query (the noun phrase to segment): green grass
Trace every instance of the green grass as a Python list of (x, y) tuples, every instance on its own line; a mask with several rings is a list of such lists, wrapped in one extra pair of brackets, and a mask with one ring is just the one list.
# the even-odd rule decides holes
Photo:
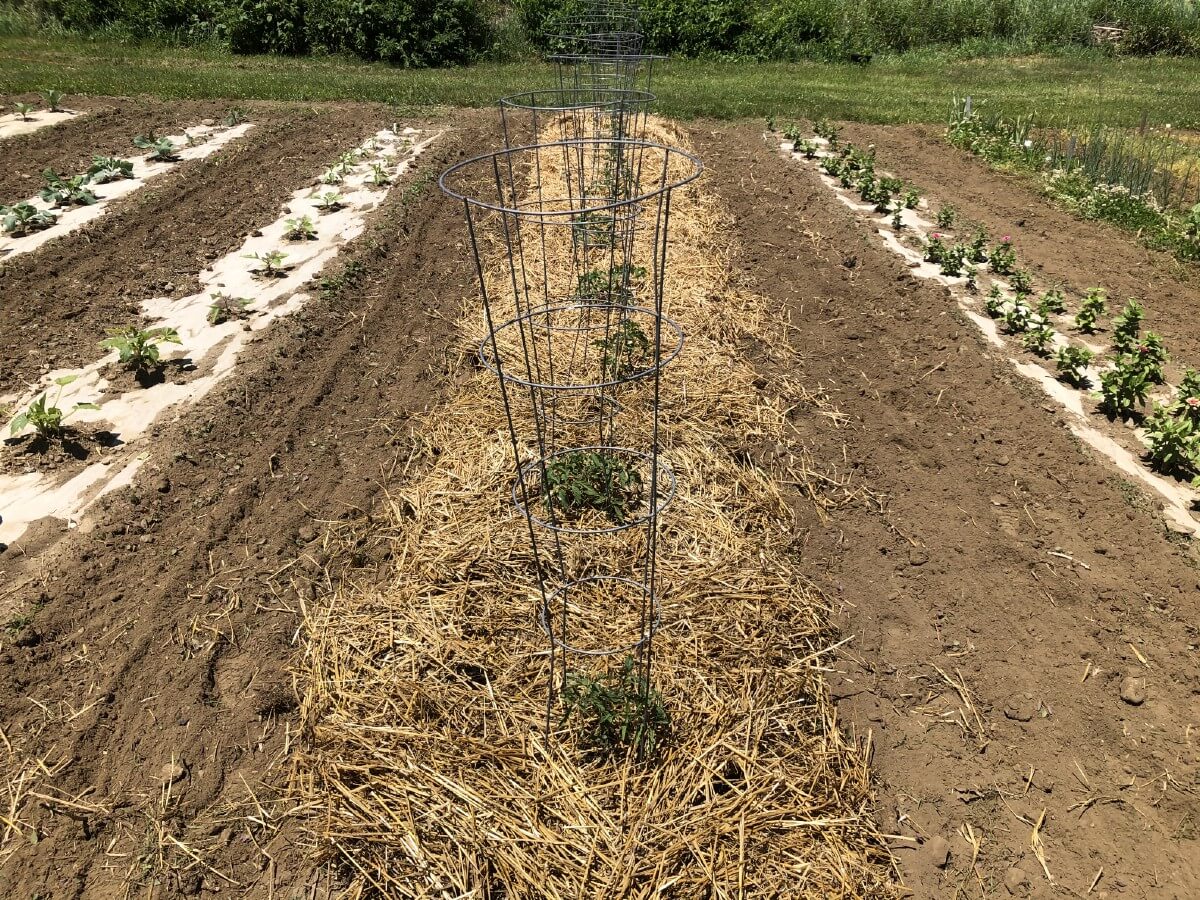
[[(811, 62), (767, 63), (682, 60), (665, 63), (654, 79), (661, 113), (678, 118), (824, 117), (871, 122), (946, 122), (954, 94), (987, 97), (993, 109), (1052, 111), (1056, 118), (1135, 125), (1142, 118), (1188, 128), (1200, 125), (1200, 58), (1111, 58), (1090, 50), (1043, 56), (962, 59), (953, 54), (926, 51), (875, 60), (869, 67)], [(488, 63), (457, 69), (405, 70), (337, 58), (238, 57), (210, 49), (128, 45), (70, 37), (0, 36), (0, 94), (39, 91), (52, 86), (69, 94), (150, 95), (166, 98), (377, 101), (406, 106), (485, 106), (504, 94), (553, 84), (553, 69), (538, 64)]]

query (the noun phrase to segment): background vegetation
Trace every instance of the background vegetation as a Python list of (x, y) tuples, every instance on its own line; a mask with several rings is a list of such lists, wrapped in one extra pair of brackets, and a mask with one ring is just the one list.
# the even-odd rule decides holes
[[(1093, 24), (1116, 24), (1128, 29), (1120, 53), (1200, 55), (1200, 0), (642, 0), (643, 26), (651, 49), (683, 56), (796, 60), (864, 61), (874, 56), (931, 47), (952, 47), (971, 56), (1079, 46), (1089, 43)], [(0, 0), (0, 34), (14, 35), (49, 30), (134, 42), (149, 40), (192, 45), (209, 45), (239, 53), (348, 54), (410, 68), (461, 63), (484, 57), (518, 59), (532, 43), (545, 47), (544, 34), (558, 21), (577, 12), (584, 0)]]

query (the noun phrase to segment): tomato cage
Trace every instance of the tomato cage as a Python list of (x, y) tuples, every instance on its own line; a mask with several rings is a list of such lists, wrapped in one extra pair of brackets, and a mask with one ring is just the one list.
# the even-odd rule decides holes
[(644, 139), (649, 110), (656, 98), (651, 92), (594, 88), (590, 89), (552, 89), (526, 92), (502, 98), (499, 102), (505, 147), (527, 146), (549, 142), (607, 139), (640, 141)]
[(666, 60), (665, 56), (640, 53), (602, 53), (579, 52), (554, 54), (547, 58), (555, 65), (559, 89), (591, 90), (602, 89), (651, 91), (655, 63)]
[(551, 645), (547, 719), (569, 668), (599, 657), (633, 656), (649, 685), (654, 635), (661, 621), (656, 560), (659, 519), (676, 495), (676, 478), (661, 449), (660, 386), (665, 367), (683, 351), (684, 332), (663, 310), (672, 194), (702, 173), (700, 161), (689, 153), (656, 143), (626, 139), (582, 139), (513, 147), (459, 163), (441, 175), (441, 190), (462, 203), (483, 304), (486, 333), (478, 351), (481, 365), (496, 376), (513, 454), (512, 503), (525, 524), (531, 548), (531, 579), (538, 598), (535, 620)]

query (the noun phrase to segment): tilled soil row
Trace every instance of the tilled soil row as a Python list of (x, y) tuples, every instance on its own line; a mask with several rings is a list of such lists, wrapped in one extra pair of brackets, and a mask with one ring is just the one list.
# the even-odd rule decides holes
[[(843, 605), (850, 644), (834, 686), (846, 721), (872, 739), (879, 780), (879, 815), (917, 897), (1001, 895), (1048, 897), (1103, 891), (1132, 897), (1185, 898), (1200, 892), (1196, 782), (1200, 769), (1194, 733), (1200, 710), (1197, 686), (1197, 574), (1187, 548), (1167, 533), (1152, 504), (1071, 438), (1052, 407), (987, 347), (942, 288), (918, 281), (806, 167), (782, 159), (755, 125), (695, 127), (697, 147), (741, 227), (745, 278), (777, 303), (806, 359), (803, 382), (824, 390), (848, 420), (798, 419), (794, 427), (817, 459), (836, 462), (882, 495), (884, 507), (861, 505), (832, 512), (827, 524), (797, 503), (797, 528), (815, 578)], [(1108, 264), (1096, 267), (1084, 283), (1109, 280)]]
[(107, 329), (137, 320), (142, 300), (154, 296), (190, 294), (199, 290), (198, 274), (207, 264), (240, 246), (246, 234), (275, 219), (290, 192), (316, 178), (342, 152), (357, 145), (372, 131), (391, 121), (383, 107), (291, 106), (255, 109), (251, 115), (257, 126), (241, 139), (208, 158), (180, 164), (113, 207), (95, 223), (0, 267), (0, 290), (6, 301), (0, 305), (0, 394), (14, 392), (49, 368), (77, 367), (96, 358)]
[[(10, 552), (0, 559), (7, 584), (37, 571), (48, 573), (16, 594), (33, 619), (0, 654), (0, 719), (15, 747), (8, 768), (35, 755), (66, 761), (53, 777), (36, 779), (42, 794), (72, 798), (97, 813), (71, 818), (52, 805), (30, 808), (39, 844), (21, 844), (0, 872), (0, 894), (108, 898), (122, 885), (157, 885), (166, 897), (249, 884), (254, 894), (282, 896), (307, 883), (307, 849), (279, 816), (265, 777), (297, 733), (290, 675), (300, 605), (326, 583), (319, 517), (366, 516), (381, 497), (380, 481), (409, 455), (407, 423), (438, 395), (454, 310), (474, 288), (460, 248), (460, 210), (436, 195), (435, 175), (463, 153), (463, 129), (485, 132), (492, 117), (465, 113), (410, 171), (304, 312), (270, 329), (234, 379), (197, 407), (185, 423), (162, 427), (160, 444), (133, 488), (112, 496), (88, 522), (33, 564)], [(242, 223), (261, 207), (274, 215), (281, 194), (263, 181), (269, 171), (297, 172), (380, 124), (361, 108), (328, 113), (293, 129), (294, 140), (274, 140), (222, 167), (221, 189)], [(193, 231), (217, 227), (198, 217)], [(200, 866), (181, 844), (206, 860)]]

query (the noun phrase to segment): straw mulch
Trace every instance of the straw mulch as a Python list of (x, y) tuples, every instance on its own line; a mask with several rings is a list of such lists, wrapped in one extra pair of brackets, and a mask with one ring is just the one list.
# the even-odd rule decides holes
[[(304, 730), (295, 783), (325, 814), (315, 825), (347, 874), (346, 897), (529, 898), (670, 897), (892, 897), (895, 893), (891, 861), (870, 819), (867, 754), (840, 732), (820, 672), (836, 639), (827, 626), (828, 610), (790, 551), (792, 516), (771, 476), (747, 461), (744, 447), (783, 442), (785, 412), (779, 402), (763, 399), (739, 345), (785, 354), (787, 343), (759, 297), (735, 290), (728, 281), (731, 223), (701, 180), (680, 193), (673, 208), (667, 312), (687, 329), (688, 345), (662, 381), (667, 457), (679, 481), (679, 494), (664, 516), (659, 555), (662, 628), (655, 640), (655, 680), (673, 716), (673, 735), (657, 763), (599, 762), (579, 750), (567, 725), (546, 736), (547, 639), (536, 625), (537, 602), (525, 524), (510, 504), (511, 449), (493, 375), (471, 370), (467, 358), (484, 330), (473, 298), (464, 314), (461, 377), (445, 403), (424, 420), (405, 471), (391, 486), (391, 521), (373, 524), (369, 540), (387, 543), (394, 569), (383, 586), (347, 586), (306, 616), (307, 649), (301, 673)], [(813, 481), (813, 502), (832, 503), (830, 482)], [(659, 139), (686, 146), (685, 136), (657, 124)]]

